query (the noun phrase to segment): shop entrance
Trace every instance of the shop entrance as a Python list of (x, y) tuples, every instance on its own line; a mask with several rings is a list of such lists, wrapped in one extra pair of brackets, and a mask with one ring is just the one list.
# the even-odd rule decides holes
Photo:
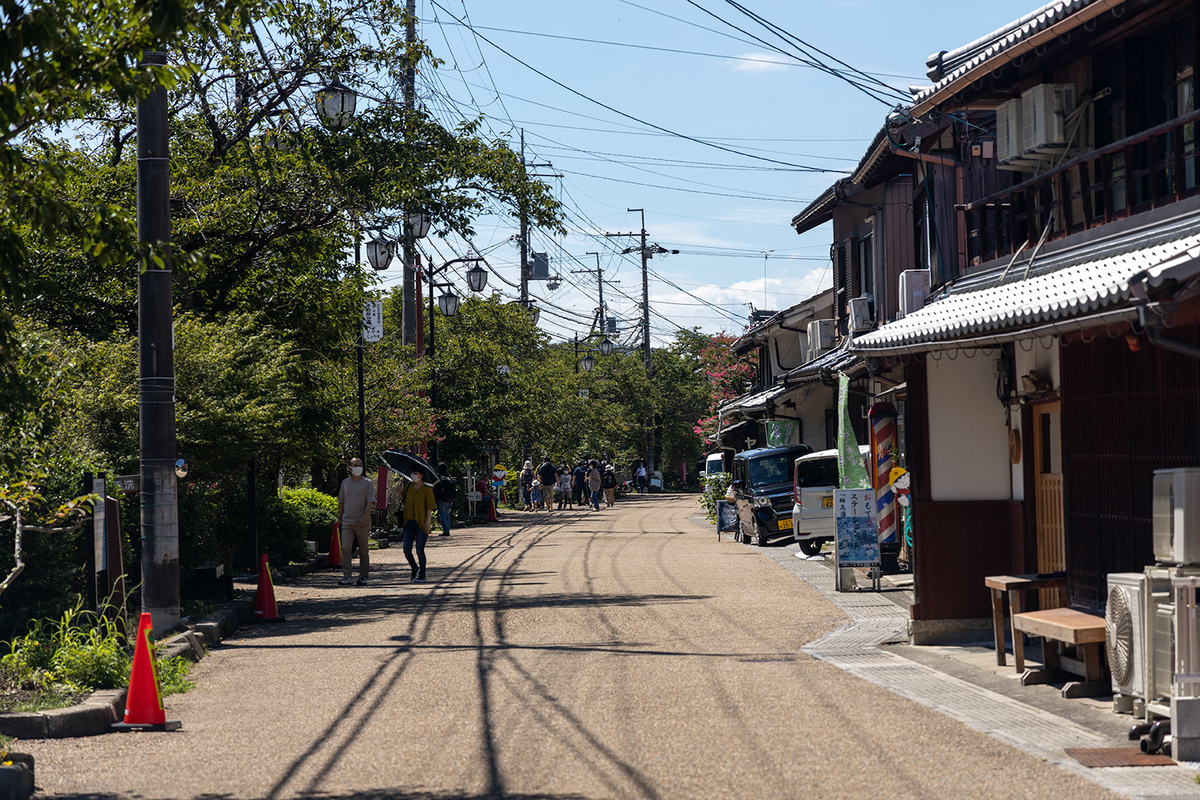
[[(1062, 571), (1066, 569), (1061, 437), (1060, 403), (1055, 401), (1034, 405), (1032, 409), (1034, 450), (1036, 526), (1037, 540), (1037, 568), (1039, 573)], [(1040, 608), (1046, 609), (1062, 605), (1058, 589), (1039, 590)]]

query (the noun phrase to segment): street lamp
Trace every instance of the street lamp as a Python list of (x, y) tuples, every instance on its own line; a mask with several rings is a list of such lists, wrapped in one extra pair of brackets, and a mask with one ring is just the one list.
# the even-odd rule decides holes
[(418, 239), (425, 238), (428, 233), (431, 226), (431, 218), (421, 210), (413, 210), (408, 213), (406, 217), (409, 233), (413, 238)]
[(606, 338), (601, 342), (599, 347), (601, 355), (606, 357), (612, 354), (614, 347), (613, 342), (607, 338)]
[(596, 363), (596, 359), (592, 355), (588, 354), (581, 361), (581, 365), (585, 371), (590, 372), (594, 367)]
[(370, 266), (377, 271), (383, 271), (387, 269), (393, 257), (394, 251), (394, 243), (377, 238), (367, 242), (367, 256)]
[(317, 113), (324, 127), (337, 131), (344, 130), (352, 121), (355, 111), (357, 93), (343, 84), (335, 77), (331, 83), (316, 92)]
[(455, 316), (459, 308), (460, 298), (448, 287), (438, 299), (438, 305), (441, 312), (444, 317), (451, 318)]
[(486, 286), (488, 278), (488, 271), (477, 263), (477, 264), (466, 272), (466, 278), (471, 291), (477, 293), (482, 292)]

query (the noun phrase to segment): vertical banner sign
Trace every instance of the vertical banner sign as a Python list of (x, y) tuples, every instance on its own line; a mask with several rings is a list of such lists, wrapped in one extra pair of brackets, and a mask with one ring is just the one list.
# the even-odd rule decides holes
[(362, 334), (364, 342), (375, 342), (381, 340), (383, 333), (383, 304), (381, 300), (366, 300), (363, 307), (363, 323)]
[(834, 492), (836, 532), (836, 562), (838, 567), (874, 567), (880, 564), (880, 554), (875, 516), (875, 492), (870, 489), (841, 489)]
[(871, 452), (873, 468), (872, 481), (876, 493), (878, 534), (881, 547), (894, 547), (898, 545), (898, 511), (894, 493), (891, 486), (890, 477), (894, 465), (893, 452), (896, 440), (897, 424), (897, 411), (891, 403), (881, 402), (873, 405), (867, 414), (871, 424)]
[(849, 412), (849, 378), (844, 374), (839, 374), (838, 412), (839, 416), (838, 445), (838, 458), (839, 474), (842, 489), (866, 489), (872, 485), (864, 468), (858, 444), (852, 427)]
[(796, 430), (796, 422), (792, 420), (766, 420), (766, 441), (768, 447), (776, 447), (791, 444)]

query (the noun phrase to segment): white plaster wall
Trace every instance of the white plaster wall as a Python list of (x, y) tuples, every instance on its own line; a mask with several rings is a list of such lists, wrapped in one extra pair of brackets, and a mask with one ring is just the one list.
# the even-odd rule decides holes
[(938, 361), (928, 356), (929, 427), (932, 499), (936, 501), (1005, 500), (1012, 496), (1011, 474), (1008, 456), (1008, 430), (1004, 408), (996, 397), (993, 365), (995, 358), (979, 353), (972, 359), (961, 352), (953, 362), (944, 353)]
[(815, 451), (824, 450), (826, 443), (825, 420), (825, 410), (836, 407), (835, 391), (818, 383), (799, 391), (795, 396), (797, 407), (796, 415), (802, 419), (801, 443), (809, 445)]
[[(1049, 378), (1054, 389), (1058, 389), (1061, 384), (1061, 374), (1059, 354), (1059, 344), (1057, 339), (1044, 339), (1031, 342), (1018, 342), (1014, 343), (1016, 375), (1016, 389), (1023, 392), (1020, 378), (1034, 368), (1042, 375)], [(1029, 348), (1028, 352), (1023, 348)]]

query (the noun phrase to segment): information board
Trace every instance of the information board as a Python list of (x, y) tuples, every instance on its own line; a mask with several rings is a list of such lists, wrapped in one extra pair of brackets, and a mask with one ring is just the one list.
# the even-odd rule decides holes
[(381, 300), (369, 300), (364, 302), (363, 309), (363, 318), (362, 337), (364, 342), (375, 342), (381, 340), (383, 333), (383, 304)]
[(870, 489), (839, 489), (834, 491), (834, 505), (836, 528), (836, 562), (838, 567), (876, 567), (881, 563), (875, 514), (875, 492)]

